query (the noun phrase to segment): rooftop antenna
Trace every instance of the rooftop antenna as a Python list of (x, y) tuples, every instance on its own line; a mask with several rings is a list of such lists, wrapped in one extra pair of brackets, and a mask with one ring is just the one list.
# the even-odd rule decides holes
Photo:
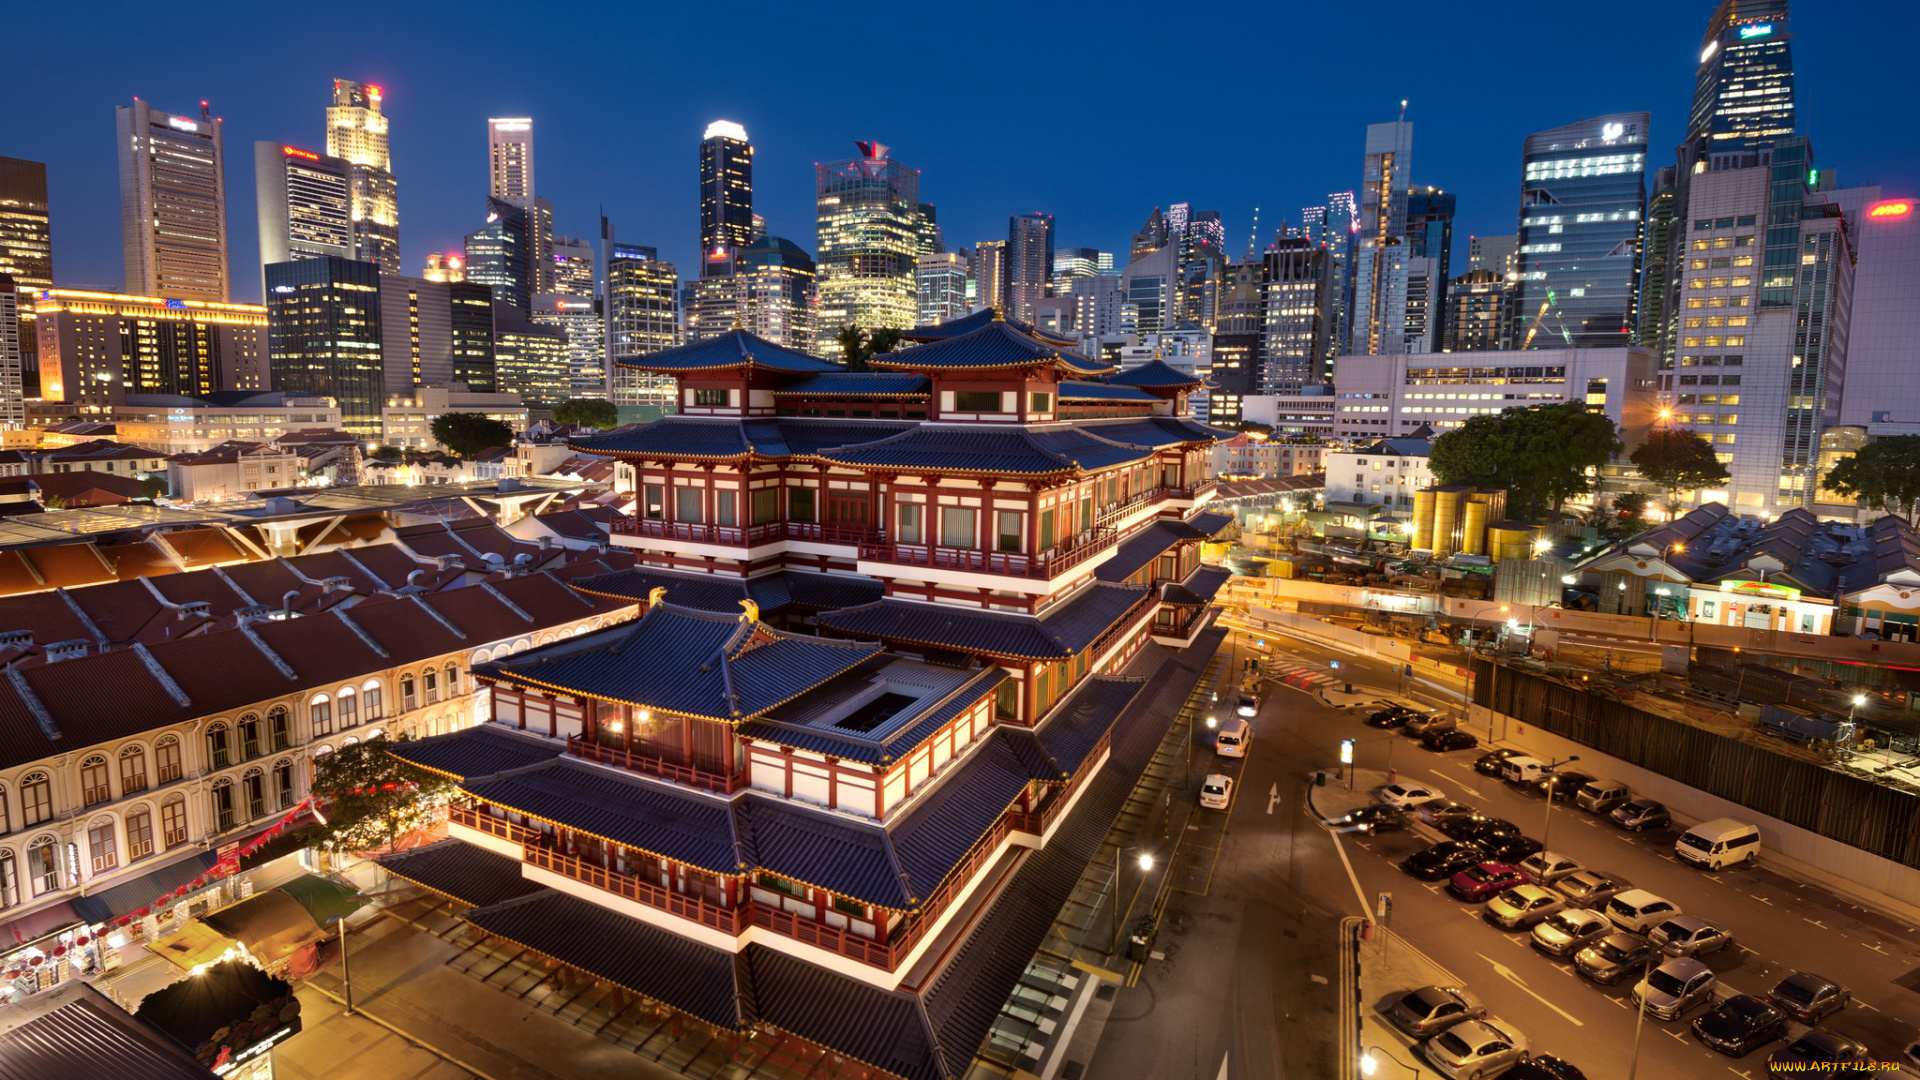
[(1258, 220), (1260, 208), (1256, 205), (1253, 211), (1253, 222), (1250, 231), (1247, 249), (1246, 261), (1252, 261), (1257, 255)]
[(1399, 118), (1400, 122), (1404, 122), (1406, 111), (1408, 104), (1408, 99), (1403, 99), (1401, 103), (1401, 108)]

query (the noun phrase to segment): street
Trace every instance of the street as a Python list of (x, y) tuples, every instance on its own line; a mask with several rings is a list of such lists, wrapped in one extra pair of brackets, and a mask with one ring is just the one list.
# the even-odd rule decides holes
[[(1333, 785), (1341, 739), (1355, 738), (1357, 767), (1383, 773), (1391, 765), (1404, 777), (1433, 782), (1448, 796), (1505, 819), (1590, 868), (1611, 871), (1733, 931), (1735, 945), (1703, 958), (1721, 983), (1716, 995), (1761, 994), (1794, 969), (1816, 972), (1852, 989), (1854, 1004), (1823, 1025), (1865, 1043), (1875, 1060), (1894, 1061), (1920, 1028), (1920, 947), (1913, 928), (1770, 869), (1763, 851), (1759, 865), (1710, 873), (1677, 862), (1667, 829), (1633, 836), (1569, 804), (1549, 804), (1471, 771), (1478, 749), (1433, 755), (1412, 739), (1362, 725), (1366, 709), (1350, 715), (1327, 707), (1307, 692), (1268, 683), (1247, 761), (1228, 763), (1196, 748), (1195, 775), (1218, 770), (1240, 778), (1205, 893), (1173, 895), (1156, 946), (1167, 959), (1148, 963), (1138, 986), (1122, 989), (1089, 1076), (1334, 1077), (1339, 1053), (1351, 1053), (1333, 1022), (1336, 920), (1359, 912), (1362, 896), (1393, 893), (1392, 934), (1443, 967), (1528, 1038), (1533, 1052), (1563, 1056), (1593, 1080), (1627, 1076), (1635, 1032), (1629, 980), (1611, 989), (1595, 986), (1529, 947), (1527, 933), (1505, 933), (1481, 922), (1479, 909), (1398, 871), (1396, 862), (1440, 836), (1413, 831), (1376, 837), (1342, 835), (1354, 876), (1350, 881), (1331, 836), (1305, 809), (1304, 789), (1314, 770), (1325, 769)], [(1688, 1026), (1701, 1007), (1676, 1022), (1646, 1021), (1638, 1077), (1763, 1076), (1768, 1046), (1735, 1060), (1699, 1045)], [(1330, 674), (1329, 661), (1341, 660), (1340, 678), (1382, 688), (1397, 684), (1386, 667), (1290, 639), (1267, 639), (1293, 667)], [(1404, 1044), (1387, 1048), (1409, 1062), (1414, 1053)]]

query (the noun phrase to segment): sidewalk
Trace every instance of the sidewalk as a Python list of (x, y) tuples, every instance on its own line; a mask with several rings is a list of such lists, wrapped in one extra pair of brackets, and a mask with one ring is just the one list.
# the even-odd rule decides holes
[[(1400, 937), (1376, 925), (1372, 930), (1373, 941), (1361, 940), (1361, 920), (1351, 917), (1341, 921), (1341, 995), (1346, 1032), (1355, 1032), (1356, 1045), (1343, 1055), (1342, 1077), (1348, 1080), (1361, 1074), (1360, 1061), (1370, 1049), (1380, 1066), (1387, 1066), (1387, 1075), (1442, 1077), (1418, 1055), (1413, 1040), (1387, 1022), (1380, 1011), (1405, 990), (1431, 985), (1461, 985), (1460, 980)], [(1357, 993), (1352, 978), (1358, 970)]]

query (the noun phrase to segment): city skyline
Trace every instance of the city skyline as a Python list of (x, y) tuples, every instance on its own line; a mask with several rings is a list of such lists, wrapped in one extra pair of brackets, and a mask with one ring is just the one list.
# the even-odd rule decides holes
[[(816, 163), (840, 159), (851, 139), (880, 139), (923, 172), (923, 199), (941, 206), (941, 226), (950, 249), (999, 236), (1006, 216), (1039, 208), (1058, 215), (1058, 243), (1118, 251), (1147, 210), (1181, 201), (1219, 211), (1236, 249), (1261, 204), (1263, 234), (1334, 191), (1352, 190), (1365, 124), (1393, 120), (1402, 97), (1411, 99), (1407, 119), (1421, 124), (1418, 184), (1435, 184), (1459, 197), (1454, 264), (1464, 267), (1468, 236), (1512, 233), (1520, 194), (1513, 178), (1525, 135), (1603, 113), (1644, 109), (1653, 112), (1650, 165), (1663, 164), (1684, 133), (1698, 30), (1712, 5), (1682, 12), (1647, 4), (1642, 15), (1644, 46), (1612, 64), (1618, 83), (1580, 80), (1523, 94), (1494, 125), (1458, 91), (1423, 93), (1416, 80), (1379, 88), (1378, 100), (1330, 88), (1314, 110), (1250, 105), (1179, 120), (1182, 144), (1218, 147), (1247, 127), (1285, 123), (1287, 151), (1256, 149), (1255, 168), (1209, 169), (1204, 154), (1159, 155), (1145, 168), (1130, 163), (1138, 118), (1087, 123), (1045, 145), (1048, 170), (1002, 168), (1006, 133), (926, 114), (907, 102), (797, 95), (773, 77), (749, 72), (722, 90), (703, 79), (668, 91), (615, 140), (599, 135), (573, 95), (531, 80), (491, 88), (451, 77), (463, 54), (457, 29), (441, 50), (401, 49), (425, 14), (397, 13), (391, 46), (355, 38), (349, 46), (276, 53), (272, 65), (243, 59), (214, 70), (172, 65), (133, 48), (115, 49), (117, 28), (107, 27), (101, 48), (128, 56), (117, 87), (35, 55), (24, 58), (25, 74), (50, 92), (50, 116), (0, 147), (9, 156), (48, 162), (59, 284), (100, 287), (125, 279), (113, 231), (117, 193), (105, 109), (137, 95), (161, 108), (186, 113), (206, 98), (240, 147), (261, 140), (316, 147), (325, 135), (317, 106), (336, 77), (382, 86), (407, 227), (401, 271), (417, 272), (428, 252), (457, 250), (487, 183), (486, 149), (471, 136), (492, 116), (531, 116), (541, 128), (542, 194), (556, 205), (555, 234), (591, 235), (599, 207), (622, 223), (622, 235), (659, 247), (666, 261), (697, 267), (698, 205), (685, 196), (691, 155), (708, 123), (725, 118), (753, 131), (759, 167), (754, 201), (775, 234), (807, 238), (809, 174)], [(1866, 121), (1832, 107), (1838, 94), (1871, 99), (1898, 66), (1873, 63), (1877, 43), (1857, 44), (1846, 31), (1847, 10), (1831, 5), (1795, 13), (1803, 131), (1812, 134), (1847, 183), (1876, 182), (1896, 191), (1920, 175), (1920, 150), (1866, 137)], [(230, 265), (235, 300), (258, 300), (250, 164), (243, 155), (228, 164)], [(284, 26), (271, 22), (261, 29), (215, 29), (213, 48), (269, 37)], [(599, 34), (583, 21), (558, 20), (533, 31), (558, 48), (570, 33)], [(934, 56), (973, 47), (965, 33), (939, 38)], [(665, 66), (669, 84), (683, 60), (642, 49)], [(1248, 11), (1241, 20), (1256, 32), (1274, 16)], [(1481, 47), (1501, 47), (1509, 32), (1494, 28)], [(1560, 32), (1572, 44), (1581, 32), (1569, 14)], [(1013, 149), (1038, 153), (1042, 146), (1014, 135)], [(783, 18), (768, 11), (761, 24), (775, 30)], [(1172, 97), (1152, 115), (1179, 113)]]

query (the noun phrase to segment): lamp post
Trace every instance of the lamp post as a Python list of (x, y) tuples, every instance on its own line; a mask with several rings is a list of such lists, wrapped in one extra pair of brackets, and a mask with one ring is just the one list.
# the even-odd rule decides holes
[(1114, 901), (1114, 941), (1109, 955), (1118, 955), (1122, 932), (1121, 925), (1122, 913), (1120, 903), (1120, 897), (1122, 877), (1122, 858), (1127, 852), (1140, 851), (1138, 861), (1144, 884), (1144, 875), (1153, 868), (1153, 855), (1143, 847), (1128, 847), (1122, 848), (1117, 846), (1115, 858)]
[[(1685, 552), (1685, 542), (1676, 540), (1666, 545), (1662, 550), (1661, 560), (1662, 564), (1662, 575), (1661, 580), (1665, 582), (1665, 561), (1672, 552)], [(1658, 606), (1657, 600), (1654, 609), (1649, 612), (1650, 641), (1658, 642), (1657, 628)], [(1666, 590), (1660, 590), (1657, 595), (1667, 595)]]
[(1849, 722), (1853, 721), (1858, 708), (1867, 703), (1867, 698), (1865, 694), (1856, 694), (1851, 701), (1849, 715)]
[[(1550, 786), (1547, 791), (1545, 819), (1543, 823), (1542, 844), (1542, 851), (1547, 850), (1547, 842), (1551, 821), (1551, 813), (1554, 801), (1554, 795), (1557, 785), (1550, 785), (1555, 777), (1549, 776)], [(1550, 763), (1545, 770), (1552, 774), (1560, 765), (1569, 764), (1580, 760), (1579, 755), (1574, 755), (1564, 760)]]
[[(1647, 995), (1643, 993), (1636, 1014), (1635, 1034), (1632, 1054), (1627, 1080), (1634, 1080), (1636, 1073), (1642, 1033), (1647, 1006), (1646, 1001)], [(1649, 979), (1656, 962), (1663, 954), (1660, 949), (1651, 949), (1644, 965), (1642, 983)]]
[(1418, 1080), (1420, 1074), (1417, 1068), (1402, 1061), (1386, 1050), (1375, 1045), (1368, 1047), (1362, 1056), (1360, 1064), (1361, 1074), (1366, 1077), (1374, 1076), (1379, 1066), (1376, 1054), (1394, 1062)]

